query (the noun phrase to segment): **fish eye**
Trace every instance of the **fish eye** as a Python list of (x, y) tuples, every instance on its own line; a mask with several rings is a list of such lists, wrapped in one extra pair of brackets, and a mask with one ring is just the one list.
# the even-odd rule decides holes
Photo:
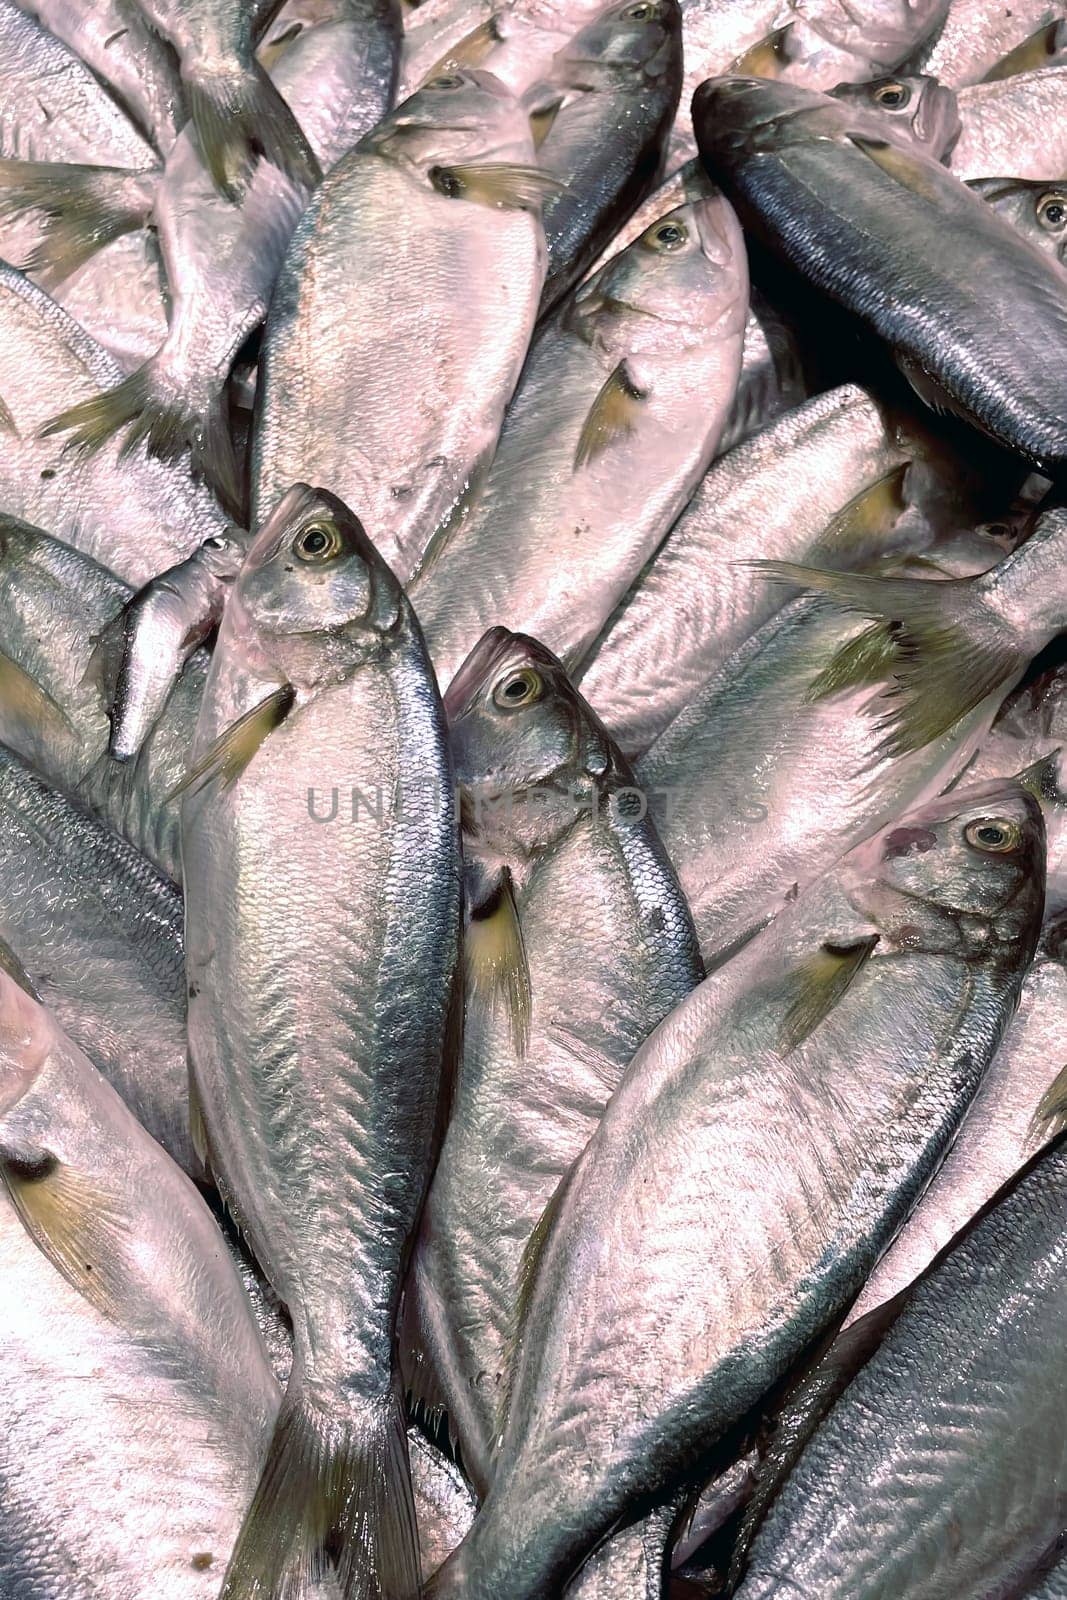
[(517, 709), (533, 703), (542, 696), (544, 685), (540, 674), (532, 668), (526, 667), (507, 672), (495, 685), (493, 691), (493, 700), (496, 705), (504, 709)]
[(669, 253), (680, 249), (688, 240), (688, 230), (683, 223), (672, 221), (665, 221), (655, 225), (650, 231), (648, 238), (651, 248), (661, 252)]
[(1067, 196), (1057, 190), (1043, 194), (1037, 202), (1036, 213), (1039, 224), (1049, 232), (1059, 231), (1067, 220)]
[(435, 191), (449, 198), (459, 198), (466, 192), (466, 185), (451, 169), (443, 166), (436, 165), (428, 169), (428, 176)]
[(302, 561), (314, 564), (321, 564), (333, 558), (341, 551), (342, 543), (339, 531), (334, 523), (325, 521), (316, 521), (308, 524), (297, 534), (292, 546), (293, 553)]
[(424, 83), (423, 87), (432, 90), (439, 90), (444, 91), (457, 89), (462, 86), (463, 78), (457, 74), (442, 73), (435, 76)]
[(969, 823), (964, 830), (965, 840), (975, 848), (988, 853), (1008, 853), (1018, 848), (1022, 838), (1022, 829), (1016, 822), (1010, 819), (995, 817), (978, 818)]
[(626, 6), (623, 15), (626, 19), (640, 21), (649, 21), (657, 14), (657, 6), (650, 0), (637, 0), (637, 3)]
[(899, 109), (907, 106), (911, 98), (911, 91), (909, 86), (896, 82), (881, 85), (875, 92), (874, 97), (877, 103), (888, 109)]

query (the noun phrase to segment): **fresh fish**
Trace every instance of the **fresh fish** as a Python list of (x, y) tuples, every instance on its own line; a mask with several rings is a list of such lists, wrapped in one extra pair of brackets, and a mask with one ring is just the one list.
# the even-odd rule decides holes
[[(70, 48), (115, 95), (139, 130), (161, 156), (165, 156), (186, 118), (180, 81), (172, 53), (145, 20), (133, 0), (18, 0), (19, 7)], [(94, 153), (81, 159), (107, 159)]]
[(667, 214), (588, 282), (549, 320), (534, 345), (491, 467), (467, 509), (440, 540), (410, 588), (441, 682), (446, 683), (485, 629), (496, 621), (538, 637), (573, 668), (688, 499), (714, 452), (738, 381), (747, 297), (747, 266), (743, 242), (732, 209), (717, 195)]
[(620, 0), (590, 22), (554, 57), (550, 74), (525, 97), (533, 119), (546, 131), (539, 147), (538, 164), (561, 184), (559, 190), (548, 195), (542, 209), (548, 253), (548, 268), (541, 308), (550, 307), (584, 275), (621, 218), (633, 211), (655, 185), (679, 101), (682, 76), (681, 14), (676, 0)]
[(171, 44), (176, 52), (185, 97), (207, 169), (220, 193), (236, 201), (260, 156), (281, 170), (295, 183), (311, 188), (320, 176), (315, 156), (291, 110), (254, 55), (254, 9), (242, 0), (136, 0), (149, 25)]
[(118, 383), (122, 375), (115, 362), (46, 295), (15, 270), (0, 263), (0, 501), (6, 514), (35, 523), (111, 568), (118, 576), (139, 584), (188, 555), (209, 536), (226, 534), (228, 525), (215, 500), (177, 463), (165, 463), (148, 457), (142, 446), (126, 453), (114, 439), (93, 455), (67, 450), (60, 439), (40, 434), (59, 397), (73, 401)]
[(433, 73), (458, 68), (483, 68), (501, 79), (517, 95), (522, 95), (548, 71), (554, 54), (602, 9), (602, 0), (506, 0), (502, 5), (493, 0), (427, 0), (410, 14), (405, 30), (400, 95), (409, 96)]
[[(708, 967), (753, 932), (859, 839), (960, 775), (1029, 657), (1057, 626), (1042, 635), (1039, 610), (1032, 634), (1024, 621), (1011, 622), (1023, 660), (1017, 664), (1004, 657), (958, 683), (950, 670), (937, 669), (938, 692), (926, 694), (916, 710), (911, 669), (925, 672), (927, 644), (906, 661), (896, 651), (909, 649), (914, 633), (905, 629), (895, 640), (864, 618), (845, 617), (806, 596), (789, 604), (750, 637), (692, 698), (637, 765), (637, 774), (688, 897)], [(1051, 513), (1036, 547), (1025, 545), (987, 575), (946, 585), (935, 563), (923, 578), (849, 578), (849, 583), (902, 599), (906, 591), (920, 605), (926, 592), (936, 616), (950, 595), (972, 598), (990, 636), (1015, 613), (1015, 596), (1027, 591), (1028, 580), (1050, 605), (1046, 560), (1060, 529), (1060, 513)], [(837, 575), (824, 572), (817, 581), (831, 584)], [(804, 569), (788, 567), (800, 583)]]
[(1049, 381), (1061, 346), (1067, 358), (1064, 275), (934, 160), (898, 141), (888, 120), (876, 135), (874, 119), (833, 100), (787, 85), (726, 78), (702, 86), (694, 105), (694, 118), (709, 167), (763, 238), (816, 288), (838, 302), (889, 344), (914, 388), (927, 403), (958, 413), (1006, 447), (1053, 472), (1067, 457), (1067, 410), (1058, 383)]
[(1056, 258), (1061, 265), (1067, 264), (1067, 184), (1047, 181), (989, 178), (970, 181), (969, 186), (1034, 244)]
[(908, 443), (877, 403), (865, 390), (850, 385), (816, 397), (723, 457), (711, 468), (656, 556), (615, 611), (581, 667), (580, 687), (625, 751), (633, 755), (646, 750), (722, 663), (784, 603), (786, 596), (751, 567), (751, 559), (793, 553), (830, 563), (859, 564), (891, 548), (904, 504), (903, 484), (909, 458)]
[(424, 1217), (413, 1270), (417, 1346), (459, 1441), (465, 1472), (482, 1496), (492, 1480), (492, 1450), (504, 1387), (523, 1251), (554, 1191), (590, 1137), (629, 1061), (656, 1025), (704, 977), (689, 910), (627, 764), (588, 705), (572, 688), (557, 658), (533, 640), (496, 627), (481, 640), (453, 680), (445, 702), (465, 824), (465, 849), (483, 869), (484, 886), (471, 895), (465, 939), (467, 994), (463, 1057), (453, 1092), (451, 1116)]
[(1041, 921), (1043, 830), (1038, 803), (1016, 784), (1003, 783), (948, 797), (899, 818), (853, 852), (759, 938), (681, 1004), (637, 1054), (590, 1142), (554, 1198), (525, 1264), (521, 1324), (490, 1493), (467, 1538), (430, 1587), (435, 1600), (509, 1595), (520, 1600), (555, 1592), (606, 1532), (641, 1508), (667, 1504), (700, 1470), (716, 1442), (786, 1370), (857, 1289), (943, 1158), (1013, 1010)]
[(0, 980), (0, 1247), (4, 1263), (4, 1292), (0, 1300), (0, 1589), (7, 1596), (60, 1596), (100, 1600), (149, 1594), (162, 1600), (214, 1600), (278, 1404), (278, 1393), (245, 1295), (209, 1210), (197, 1192), (44, 1009), (17, 985), (6, 962)]
[(293, 481), (323, 482), (358, 510), (377, 547), (402, 580), (410, 574), (428, 540), (490, 458), (529, 340), (545, 274), (544, 234), (538, 211), (546, 180), (535, 167), (528, 119), (514, 98), (486, 74), (459, 71), (438, 76), (378, 125), (324, 180), (295, 232), (272, 302), (261, 360), (253, 468), (253, 520), (260, 523)]
[(1067, 114), (1067, 65), (1045, 67), (997, 81), (975, 85), (959, 91), (958, 102), (962, 131), (951, 158), (952, 172), (962, 180), (994, 176), (1027, 179), (1059, 179), (1067, 174), (1067, 133), (1063, 127)]
[(0, 0), (0, 158), (97, 163), (119, 167), (140, 168), (153, 164), (154, 151), (88, 66), (63, 43), (10, 0)]
[(1018, 45), (1067, 16), (1062, 0), (951, 0), (941, 28), (929, 36), (910, 64), (914, 70), (929, 74), (953, 89), (979, 83)]
[(781, 1595), (781, 1572), (789, 1572), (790, 1593), (813, 1600), (870, 1600), (891, 1594), (903, 1600), (968, 1600), (975, 1595), (1027, 1595), (1059, 1551), (1063, 1530), (1064, 1430), (1061, 1424), (1063, 1343), (1059, 1335), (1065, 1308), (1063, 1213), (1067, 1184), (1067, 1144), (1061, 1137), (986, 1211), (914, 1289), (878, 1347), (822, 1422), (778, 1496), (750, 1553), (747, 1575), (738, 1592), (746, 1600)]
[(185, 1170), (203, 1176), (190, 1141), (185, 1040), (185, 982), (181, 894), (128, 845), (81, 808), (44, 783), (16, 756), (0, 745), (0, 937), (16, 951), (39, 996), (151, 1134)]
[(182, 811), (191, 1073), (212, 1171), (294, 1326), (294, 1369), (260, 1480), (220, 1593), (228, 1600), (280, 1592), (330, 1547), (343, 1595), (410, 1596), (417, 1587), (417, 1559), (402, 1397), (392, 1363), (401, 1278), (432, 1166), (459, 913), (459, 853), (444, 718), (417, 623), (403, 592), (351, 513), (332, 495), (297, 484), (259, 531), (228, 601), (205, 689)]

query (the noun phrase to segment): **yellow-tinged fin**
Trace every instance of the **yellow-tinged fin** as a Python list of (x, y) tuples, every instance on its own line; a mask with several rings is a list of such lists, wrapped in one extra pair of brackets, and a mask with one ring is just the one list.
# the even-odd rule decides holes
[(339, 1597), (349, 1600), (418, 1600), (420, 1585), (415, 1519), (403, 1403), (398, 1389), (368, 1400), (338, 1398), (328, 1411), (320, 1408), (306, 1389), (301, 1371), (294, 1368), (267, 1450), (258, 1485), (241, 1528), (222, 1585), (219, 1600), (269, 1600), (309, 1593), (314, 1582), (335, 1569)]
[(848, 136), (852, 144), (895, 181), (922, 198), (936, 204), (943, 203), (944, 195), (930, 166), (913, 153), (889, 142), (851, 132)]
[(553, 127), (563, 103), (562, 97), (530, 110), (529, 122), (535, 150), (539, 150)]
[(494, 14), (465, 35), (437, 61), (427, 74), (424, 82), (457, 66), (475, 68), (482, 66), (488, 59), (497, 45), (503, 41), (498, 19)]
[(9, 657), (0, 653), (0, 730), (6, 729), (4, 736), (7, 742), (20, 751), (55, 739), (66, 740), (73, 736), (75, 730), (58, 703), (31, 677)]
[(167, 797), (167, 803), (186, 792), (194, 793), (218, 778), (224, 789), (232, 786), (245, 770), (266, 738), (284, 721), (295, 700), (295, 690), (291, 684), (283, 684), (220, 734), (205, 753), (188, 771)]
[(885, 542), (897, 523), (906, 505), (903, 493), (903, 485), (910, 463), (904, 461), (856, 495), (833, 516), (813, 546), (811, 554), (816, 557), (848, 554), (855, 551), (864, 551)]
[(807, 702), (814, 703), (853, 688), (868, 687), (890, 683), (898, 658), (897, 650), (890, 628), (883, 623), (874, 623), (838, 648), (827, 665), (812, 681), (805, 695)]
[(255, 61), (250, 68), (221, 73), (183, 72), (189, 111), (204, 162), (218, 191), (235, 204), (241, 198), (256, 160), (263, 158), (283, 171), (294, 183), (310, 190), (322, 179), (320, 166), (293, 112), (263, 68)]
[(878, 935), (874, 934), (845, 946), (826, 942), (790, 976), (789, 983), (793, 996), (779, 1030), (777, 1054), (784, 1059), (814, 1032), (841, 1000), (870, 957), (878, 941)]
[(492, 1006), (502, 1002), (510, 1019), (514, 1046), (520, 1056), (525, 1054), (529, 1038), (531, 995), (529, 971), (510, 871), (505, 867), (489, 895), (469, 913), (464, 945), (467, 993)]
[(773, 31), (737, 57), (728, 69), (730, 75), (777, 79), (790, 60), (788, 46), (793, 24), (788, 24)]
[(1043, 1094), (1030, 1122), (1027, 1142), (1032, 1145), (1043, 1144), (1067, 1128), (1067, 1066), (1063, 1066)]
[(28, 1155), (5, 1147), (0, 1131), (0, 1174), (28, 1234), (44, 1255), (84, 1298), (112, 1321), (126, 1323), (131, 1308), (125, 1290), (124, 1252), (130, 1240), (126, 1220), (115, 1211), (112, 1196), (47, 1151)]
[(643, 403), (648, 397), (648, 390), (637, 384), (625, 359), (617, 366), (600, 389), (583, 424), (575, 451), (574, 471), (586, 466), (614, 441), (630, 434), (637, 425)]
[(436, 165), (427, 170), (431, 185), (439, 193), (450, 199), (471, 201), (491, 208), (535, 210), (539, 208), (545, 199), (561, 191), (566, 185), (558, 179), (536, 167), (504, 163)]
[(1030, 655), (984, 607), (974, 578), (928, 580), (833, 572), (786, 562), (754, 562), (767, 577), (828, 595), (839, 608), (890, 625), (896, 658), (892, 670), (893, 683), (881, 698), (884, 708), (879, 718), (884, 753), (895, 756), (917, 750), (941, 737), (996, 690), (1007, 690), (1026, 665)]
[(518, 1353), (546, 1245), (561, 1210), (566, 1192), (573, 1172), (573, 1168), (560, 1181), (533, 1229), (524, 1247), (518, 1270), (513, 1314), (504, 1354), (504, 1376), (498, 1412), (497, 1436), (503, 1432), (508, 1416)]
[(997, 61), (981, 81), (987, 83), (1002, 80), (1047, 66), (1051, 58), (1064, 48), (1064, 24), (1061, 18), (1044, 25)]
[[(62, 282), (96, 252), (120, 236), (147, 226), (151, 209), (150, 181), (139, 187), (133, 170), (76, 164), (0, 159), (0, 217), (36, 216), (40, 221), (43, 236), (20, 263), (23, 270), (40, 275), (48, 287)], [(143, 174), (148, 181), (160, 174), (150, 171)]]

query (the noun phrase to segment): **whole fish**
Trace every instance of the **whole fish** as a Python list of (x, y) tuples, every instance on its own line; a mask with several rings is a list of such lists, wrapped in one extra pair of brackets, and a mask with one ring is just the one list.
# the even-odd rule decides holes
[[(1064, 1514), (1063, 1345), (1058, 1333), (1065, 1309), (1063, 1212), (1067, 1186), (1067, 1145), (1062, 1138), (1028, 1167), (915, 1287), (877, 1350), (853, 1379), (816, 1432), (779, 1494), (750, 1553), (747, 1575), (738, 1592), (746, 1600), (781, 1595), (781, 1571), (789, 1571), (790, 1593), (813, 1600), (868, 1600), (890, 1594), (905, 1600), (964, 1600), (976, 1595), (1029, 1595), (1061, 1547)], [(850, 1468), (841, 1473), (842, 1450)]]
[(203, 1176), (190, 1139), (185, 1038), (186, 1007), (181, 898), (175, 886), (107, 828), (42, 780), (9, 750), (0, 747), (0, 938), (16, 951), (39, 996), (150, 1133), (185, 1170)]
[(260, 1480), (220, 1593), (228, 1600), (277, 1592), (331, 1551), (344, 1597), (373, 1593), (392, 1600), (415, 1593), (418, 1569), (402, 1397), (392, 1363), (402, 1273), (432, 1166), (459, 913), (459, 853), (443, 713), (417, 623), (403, 592), (351, 513), (332, 495), (297, 484), (260, 530), (227, 603), (204, 694), (182, 810), (191, 1073), (211, 1169), (294, 1326), (294, 1367)]
[(520, 1600), (555, 1592), (607, 1531), (642, 1508), (667, 1504), (701, 1469), (717, 1440), (774, 1383), (853, 1295), (940, 1163), (1010, 1017), (1041, 921), (1043, 830), (1038, 803), (1016, 784), (1003, 783), (948, 797), (898, 818), (825, 876), (763, 935), (685, 999), (639, 1051), (584, 1152), (554, 1197), (525, 1264), (521, 1323), (490, 1493), (466, 1540), (431, 1585), (434, 1599), (509, 1594)]
[(1057, 183), (1046, 180), (1029, 180), (989, 178), (972, 180), (969, 186), (1035, 245), (1056, 258), (1062, 266), (1067, 262), (1067, 183)]
[(613, 614), (583, 664), (578, 682), (624, 750), (634, 755), (646, 750), (718, 667), (785, 602), (786, 595), (753, 570), (750, 558), (792, 551), (822, 552), (812, 558), (850, 566), (890, 549), (904, 504), (903, 484), (909, 456), (906, 440), (869, 393), (852, 385), (817, 396), (724, 456), (709, 471), (663, 545)]
[(747, 298), (747, 261), (736, 217), (717, 194), (664, 216), (565, 303), (542, 329), (531, 353), (491, 466), (466, 509), (438, 541), (410, 589), (442, 683), (446, 683), (486, 628), (497, 622), (531, 633), (573, 667), (688, 499), (712, 455), (732, 401), (740, 367)]
[(947, 86), (957, 88), (981, 82), (1011, 50), (1043, 29), (1067, 16), (1061, 0), (950, 0), (942, 26), (930, 35), (910, 63), (914, 69), (931, 75)]
[(585, 273), (620, 220), (631, 212), (655, 185), (678, 104), (682, 78), (681, 14), (676, 0), (622, 0), (606, 8), (558, 52), (547, 77), (528, 92), (525, 104), (547, 129), (539, 146), (538, 163), (561, 187), (547, 196), (542, 209), (548, 254), (548, 268), (541, 308), (551, 307)]
[(960, 90), (958, 100), (962, 131), (951, 158), (952, 172), (962, 179), (1004, 176), (1026, 179), (1058, 179), (1067, 174), (1067, 134), (1061, 130), (1067, 107), (1067, 65), (1046, 67), (993, 82), (979, 84)]
[(496, 627), (480, 641), (453, 680), (445, 701), (469, 853), (484, 870), (485, 886), (471, 897), (465, 940), (467, 991), (463, 1055), (453, 1092), (451, 1114), (412, 1267), (416, 1342), (460, 1443), (465, 1472), (481, 1495), (492, 1480), (492, 1450), (515, 1317), (522, 1252), (556, 1187), (581, 1152), (630, 1060), (651, 1031), (704, 976), (688, 907), (646, 809), (638, 806), (633, 774), (554, 656), (534, 640)]
[(320, 175), (316, 159), (294, 115), (254, 55), (254, 11), (244, 0), (135, 0), (149, 25), (167, 40), (177, 55), (184, 95), (206, 165), (219, 192), (236, 200), (260, 157), (271, 162), (296, 183), (310, 188)]
[(214, 1600), (280, 1398), (243, 1289), (206, 1203), (42, 1006), (17, 985), (7, 960), (0, 974), (0, 1247), (4, 1264), (4, 1293), (0, 1300), (0, 1590), (8, 1596), (50, 1595), (100, 1600), (151, 1593), (163, 1600)]
[(545, 251), (539, 204), (547, 180), (535, 167), (528, 119), (514, 98), (486, 74), (459, 71), (438, 76), (381, 122), (324, 180), (294, 233), (271, 305), (260, 368), (253, 468), (253, 520), (262, 521), (293, 481), (325, 482), (360, 514), (377, 547), (402, 580), (410, 574), (435, 528), (446, 517), (490, 457), (529, 342), (544, 275)]
[(186, 118), (180, 81), (173, 57), (164, 42), (153, 31), (132, 0), (17, 0), (20, 7), (71, 49), (101, 81), (110, 86), (119, 102), (160, 156), (165, 156)]
[(1067, 350), (1063, 274), (934, 160), (896, 141), (887, 121), (876, 135), (870, 117), (860, 127), (847, 105), (791, 86), (725, 78), (703, 85), (694, 104), (694, 119), (708, 166), (767, 242), (821, 292), (836, 300), (888, 344), (921, 399), (958, 414), (1008, 448), (1053, 471), (1067, 456), (1067, 411), (1057, 385), (1045, 381), (1060, 346)]
[(126, 453), (115, 439), (93, 454), (69, 451), (57, 437), (40, 434), (59, 396), (73, 401), (118, 383), (123, 375), (111, 357), (44, 293), (12, 268), (0, 264), (0, 500), (6, 513), (40, 526), (111, 568), (118, 576), (138, 584), (185, 557), (209, 536), (225, 534), (229, 525), (209, 491), (196, 485), (180, 463), (165, 463), (149, 457), (142, 445)]
[(95, 163), (141, 169), (154, 161), (153, 149), (90, 69), (66, 44), (39, 24), (12, 0), (0, 0), (0, 157), (24, 160), (52, 160)]

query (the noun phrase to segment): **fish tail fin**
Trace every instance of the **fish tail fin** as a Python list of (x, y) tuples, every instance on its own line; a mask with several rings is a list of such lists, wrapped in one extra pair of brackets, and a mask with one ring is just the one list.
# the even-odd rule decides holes
[[(884, 752), (895, 756), (918, 750), (945, 734), (997, 690), (1007, 691), (1033, 653), (983, 601), (979, 579), (912, 579), (841, 573), (780, 562), (756, 562), (766, 577), (827, 595), (836, 606), (887, 627), (892, 654), (890, 687), (885, 691), (882, 721)], [(839, 665), (842, 681), (856, 682), (855, 646), (850, 642), (841, 647)], [(833, 660), (816, 681), (823, 693), (836, 674)], [(874, 663), (887, 662), (887, 649), (879, 639), (870, 652)]]
[(220, 1600), (280, 1600), (336, 1572), (341, 1600), (418, 1600), (421, 1585), (404, 1411), (399, 1389), (350, 1411), (323, 1408), (309, 1392), (301, 1374), (294, 1371), (271, 1438), (260, 1479), (237, 1540), (220, 1593)]
[(228, 199), (238, 200), (256, 159), (261, 156), (284, 172), (293, 182), (311, 190), (321, 179), (320, 165), (292, 111), (262, 67), (257, 62), (246, 72), (185, 77), (189, 106), (204, 161), (218, 190)]
[(20, 264), (25, 271), (38, 274), (48, 286), (62, 282), (96, 252), (120, 236), (145, 226), (151, 213), (156, 173), (77, 164), (0, 160), (0, 219), (37, 218), (42, 235)]
[(239, 521), (244, 508), (241, 477), (229, 427), (222, 387), (211, 379), (191, 385), (178, 382), (168, 366), (166, 343), (146, 364), (115, 387), (72, 406), (49, 421), (42, 431), (47, 435), (69, 431), (74, 445), (95, 451), (122, 428), (127, 428), (123, 451), (132, 450), (143, 439), (151, 453), (164, 459), (175, 459), (188, 445), (194, 470), (211, 485), (224, 509)]

